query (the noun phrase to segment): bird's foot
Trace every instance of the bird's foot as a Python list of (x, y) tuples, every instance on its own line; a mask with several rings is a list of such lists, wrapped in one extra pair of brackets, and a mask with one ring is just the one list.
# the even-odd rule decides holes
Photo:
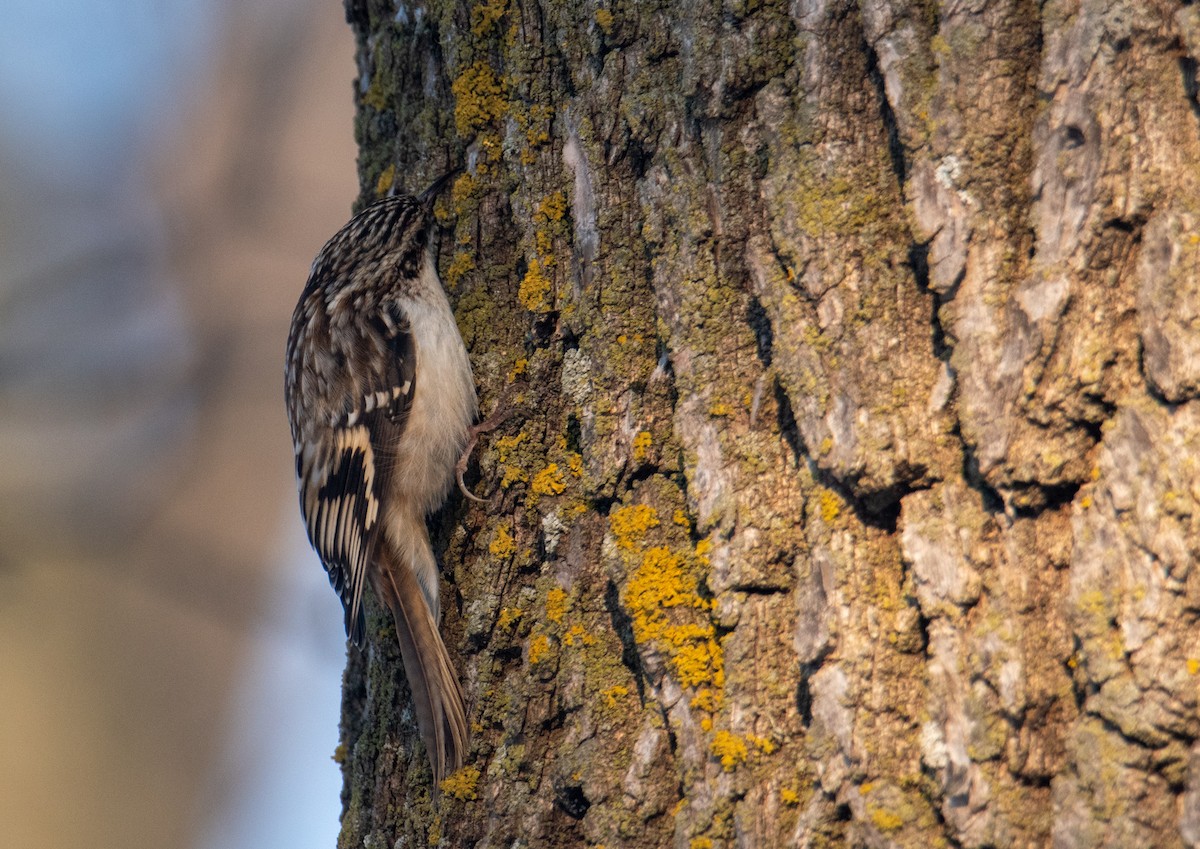
[(467, 499), (479, 503), (486, 503), (487, 499), (477, 496), (467, 488), (464, 478), (471, 456), (476, 446), (480, 435), (495, 430), (517, 412), (508, 403), (514, 385), (509, 384), (502, 391), (491, 416), (483, 421), (474, 425), (469, 429), (467, 442), (455, 468), (457, 482), (460, 490)]

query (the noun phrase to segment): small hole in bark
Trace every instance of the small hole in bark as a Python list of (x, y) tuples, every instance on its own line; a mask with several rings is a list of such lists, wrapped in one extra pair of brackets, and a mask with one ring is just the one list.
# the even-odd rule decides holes
[(1072, 150), (1084, 146), (1086, 139), (1084, 133), (1079, 127), (1072, 125), (1068, 125), (1063, 128), (1064, 143), (1062, 147), (1066, 150)]
[(542, 315), (536, 319), (531, 329), (531, 335), (533, 343), (538, 347), (543, 347), (548, 344), (553, 336), (557, 326), (559, 315), (557, 311), (552, 311)]
[(580, 419), (574, 413), (568, 415), (565, 437), (567, 444), (567, 450), (576, 453), (581, 453), (582, 436)]
[(555, 803), (566, 814), (576, 820), (584, 818), (589, 809), (591, 804), (584, 794), (580, 786), (556, 786), (555, 791)]

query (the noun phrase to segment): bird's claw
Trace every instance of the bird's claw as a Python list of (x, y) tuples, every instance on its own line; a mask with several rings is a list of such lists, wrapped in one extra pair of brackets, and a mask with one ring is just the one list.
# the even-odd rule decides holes
[(468, 499), (477, 503), (487, 503), (487, 499), (478, 496), (471, 492), (465, 483), (464, 477), (470, 452), (468, 451), (462, 455), (456, 466), (456, 479), (460, 492)]
[(513, 415), (515, 411), (508, 407), (507, 403), (512, 391), (511, 384), (503, 390), (496, 406), (496, 410), (488, 419), (471, 427), (468, 433), (468, 439), (463, 451), (456, 465), (456, 478), (459, 489), (466, 498), (477, 503), (487, 503), (487, 499), (477, 496), (467, 488), (464, 479), (470, 457), (478, 441), (479, 435), (495, 429)]

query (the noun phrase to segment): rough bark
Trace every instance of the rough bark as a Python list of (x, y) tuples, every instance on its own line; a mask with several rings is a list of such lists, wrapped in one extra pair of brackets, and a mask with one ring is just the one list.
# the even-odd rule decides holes
[(1200, 842), (1200, 759), (1197, 537), (1200, 417), (1200, 142), (1196, 93), (1200, 7), (1150, 0), (1011, 0), (671, 3), (347, 2), (359, 44), (358, 127), (364, 197), (399, 183), (412, 191), (459, 161), (469, 168), (440, 205), (443, 268), (488, 411), (509, 383), (517, 415), (480, 451), (476, 487), (491, 496), (486, 508), (455, 501), (434, 520), (447, 581), (444, 631), (463, 672), (473, 723), (472, 758), (433, 801), (386, 618), (372, 618), (372, 651), (348, 664), (341, 759), (347, 776), (342, 846), (616, 847), (935, 846), (1190, 846)]

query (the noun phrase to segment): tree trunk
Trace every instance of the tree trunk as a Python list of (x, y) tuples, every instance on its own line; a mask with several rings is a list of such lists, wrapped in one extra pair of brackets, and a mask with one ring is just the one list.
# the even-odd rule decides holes
[(473, 734), (470, 764), (447, 781), (435, 805), (388, 621), (375, 609), (366, 657), (351, 652), (343, 708), (344, 847), (414, 845), (501, 847), (1175, 847), (1200, 843), (1199, 578), (1200, 459), (1200, 156), (1196, 72), (1200, 51), (1200, 6), (1145, 0), (895, 0), (693, 3), (347, 0), (358, 42), (360, 171), (364, 198), (398, 184), (413, 192), (456, 163), (468, 167), (436, 209), (443, 227), (441, 268), (473, 360), (485, 415), (509, 385), (514, 418), (484, 442), (472, 480), (487, 506), (454, 500), (432, 521), (447, 582), (442, 628), (465, 681)]

